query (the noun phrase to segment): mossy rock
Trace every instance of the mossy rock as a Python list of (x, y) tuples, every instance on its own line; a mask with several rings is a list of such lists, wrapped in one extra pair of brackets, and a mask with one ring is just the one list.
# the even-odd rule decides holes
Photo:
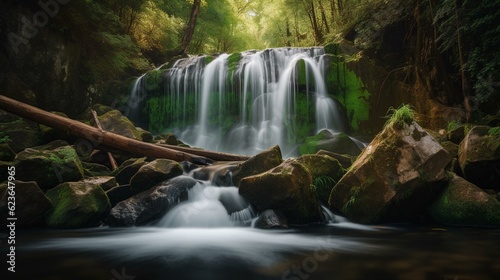
[(316, 136), (307, 137), (304, 143), (299, 146), (299, 151), (301, 155), (308, 154), (314, 154), (321, 150), (324, 150), (341, 154), (356, 156), (360, 154), (361, 150), (358, 146), (349, 136), (344, 133), (334, 133), (328, 130), (322, 130)]
[(169, 179), (183, 174), (183, 170), (181, 165), (177, 162), (171, 160), (165, 159), (158, 159), (149, 163), (142, 165), (136, 173), (130, 180), (130, 186), (133, 191), (137, 193), (148, 189), (156, 185), (161, 182)]
[(304, 165), (312, 177), (314, 189), (319, 199), (326, 204), (328, 201), (330, 193), (332, 189), (335, 185), (342, 177), (345, 173), (345, 171), (337, 160), (331, 157), (324, 155), (304, 155), (294, 160)]
[(26, 149), (15, 156), (14, 164), (16, 167), (16, 179), (27, 181), (35, 181), (43, 189), (51, 188), (63, 182), (83, 180), (84, 174), (84, 170), (81, 162), (75, 150), (70, 146), (64, 146), (49, 150)]
[(101, 220), (109, 211), (111, 207), (108, 198), (100, 185), (84, 182), (65, 182), (46, 192), (46, 194), (54, 206), (54, 207), (45, 214), (47, 226), (57, 228), (74, 228), (94, 226), (99, 225)]
[(287, 160), (278, 166), (266, 172), (256, 175), (243, 178), (239, 185), (239, 193), (253, 204), (260, 211), (264, 211), (270, 209), (281, 211), (290, 224), (305, 224), (322, 222), (324, 218), (321, 212), (319, 203), (312, 185), (312, 178), (308, 170), (301, 164), (293, 160)]
[(279, 146), (274, 146), (270, 148), (237, 165), (233, 173), (233, 178), (232, 178), (234, 186), (238, 186), (241, 180), (245, 177), (254, 175), (259, 174), (279, 165), (283, 162), (281, 150), (280, 150)]
[[(72, 142), (76, 141), (78, 138), (74, 136), (73, 136), (67, 132), (52, 128), (52, 127), (47, 126), (40, 124), (39, 123), (39, 127), (42, 134), (43, 140), (44, 142), (48, 142), (60, 139), (63, 139)], [(52, 111), (51, 113), (52, 113), (65, 118), (69, 118), (65, 113), (61, 112)]]
[(323, 150), (321, 150), (316, 153), (318, 155), (325, 155), (333, 158), (337, 160), (341, 165), (344, 169), (348, 169), (356, 158), (352, 156), (344, 155), (336, 153)]
[(142, 166), (146, 164), (146, 158), (141, 158), (137, 159), (131, 159), (124, 162), (119, 168), (112, 172), (112, 175), (115, 175), (116, 179), (117, 180), (119, 184), (129, 184), (131, 179), (137, 172)]
[(79, 182), (86, 183), (93, 185), (98, 185), (105, 191), (109, 190), (117, 186), (118, 186), (116, 179), (112, 176), (97, 176), (93, 177), (89, 177), (82, 180)]
[(111, 172), (107, 166), (96, 163), (94, 163), (82, 162), (82, 163), (84, 170), (85, 176), (93, 177), (98, 176), (108, 176), (112, 173)]
[(494, 189), (498, 191), (500, 190), (500, 133), (496, 133), (496, 128), (485, 126), (476, 126), (469, 131), (459, 146), (459, 162), (465, 179), (471, 182), (477, 186), (484, 189)]
[[(117, 110), (112, 110), (98, 117), (99, 120), (104, 130), (130, 138), (141, 141), (147, 140), (152, 141), (152, 137), (150, 134), (146, 135), (144, 130), (136, 128), (134, 124), (119, 111)], [(90, 123), (94, 123), (93, 119)]]
[(453, 173), (449, 173), (449, 183), (438, 199), (429, 207), (429, 211), (433, 219), (437, 222), (448, 225), (469, 226), (494, 227), (500, 227), (500, 202), (490, 195), (478, 187)]
[[(17, 219), (16, 226), (26, 227), (37, 226), (41, 226), (45, 225), (44, 216), (45, 212), (52, 208), (52, 204), (43, 192), (38, 186), (36, 182), (27, 182), (16, 180), (15, 183), (15, 201), (17, 206), (15, 212), (15, 216)], [(8, 185), (3, 183), (0, 187), (0, 218), (5, 221), (10, 216), (7, 216), (8, 212)]]
[(113, 110), (115, 109), (111, 107), (106, 105), (96, 103), (87, 108), (83, 114), (79, 118), (85, 122), (91, 122), (89, 121), (93, 120), (93, 115), (91, 111), (92, 110), (96, 111), (97, 116), (99, 116), (104, 115), (104, 114)]
[(11, 161), (15, 159), (16, 153), (12, 150), (8, 144), (0, 144), (0, 161)]

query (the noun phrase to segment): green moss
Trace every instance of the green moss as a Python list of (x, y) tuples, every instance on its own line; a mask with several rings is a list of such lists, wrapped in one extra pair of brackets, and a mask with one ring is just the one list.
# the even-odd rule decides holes
[(207, 65), (212, 62), (215, 58), (213, 56), (207, 55), (205, 57), (204, 63), (205, 61), (205, 65)]
[(361, 123), (369, 119), (369, 101), (370, 95), (362, 81), (354, 72), (348, 69), (346, 62), (337, 56), (333, 56), (328, 73), (326, 75), (326, 82), (330, 92), (336, 100), (344, 106), (351, 129), (355, 131), (359, 130)]
[(234, 53), (228, 56), (230, 57), (227, 58), (228, 64), (228, 75), (232, 76), (232, 74), (236, 68), (236, 67), (241, 59), (241, 53)]
[(500, 127), (498, 126), (496, 127), (494, 127), (488, 130), (488, 135), (494, 136), (495, 137), (499, 137), (500, 135)]

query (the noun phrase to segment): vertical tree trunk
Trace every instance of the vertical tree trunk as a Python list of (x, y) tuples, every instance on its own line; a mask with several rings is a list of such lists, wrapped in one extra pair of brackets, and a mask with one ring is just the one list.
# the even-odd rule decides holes
[(462, 47), (462, 41), (460, 29), (460, 25), (457, 0), (455, 0), (455, 14), (456, 20), (457, 40), (458, 50), (461, 76), (461, 80), (462, 92), (464, 101), (464, 105), (466, 113), (466, 121), (469, 122), (471, 115), (471, 110), (469, 90), (469, 86), (464, 67), (464, 59)]
[(327, 34), (331, 32), (330, 31), (326, 14), (321, 1), (319, 1), (319, 6), (323, 23), (325, 30)]
[(201, 0), (194, 0), (190, 15), (190, 18), (188, 24), (184, 33), (184, 36), (181, 44), (180, 51), (182, 53), (187, 53), (195, 28), (197, 19), (199, 13), (201, 2)]

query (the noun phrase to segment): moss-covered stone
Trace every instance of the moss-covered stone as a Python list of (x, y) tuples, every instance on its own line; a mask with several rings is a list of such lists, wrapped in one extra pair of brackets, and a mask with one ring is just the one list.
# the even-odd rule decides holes
[[(416, 122), (402, 129), (396, 129), (392, 126), (386, 126), (384, 130), (376, 136), (333, 189), (330, 195), (329, 204), (331, 210), (342, 213), (348, 218), (355, 222), (365, 223), (400, 222), (413, 221), (426, 213), (426, 208), (439, 193), (445, 178), (444, 169), (451, 159), (448, 153), (429, 135)], [(414, 130), (418, 130), (420, 137), (414, 138)]]
[(84, 170), (81, 162), (75, 150), (70, 146), (64, 146), (49, 150), (26, 149), (15, 156), (14, 164), (16, 167), (16, 179), (27, 181), (36, 181), (40, 187), (44, 189), (51, 188), (63, 182), (74, 181), (78, 181), (84, 177)]
[(443, 192), (435, 202), (429, 207), (429, 211), (433, 219), (437, 222), (450, 225), (471, 226), (500, 227), (500, 202), (473, 184), (460, 177), (453, 173), (449, 173), (449, 183)]
[(42, 144), (42, 134), (37, 124), (22, 118), (16, 116), (11, 114), (8, 114), (9, 117), (4, 117), (4, 120), (9, 122), (0, 123), (0, 143), (9, 145), (9, 146), (16, 154), (24, 149)]
[(161, 182), (169, 179), (183, 174), (183, 170), (181, 165), (177, 162), (171, 160), (165, 159), (158, 159), (149, 163), (142, 165), (134, 176), (130, 180), (130, 186), (133, 191), (137, 193), (148, 189), (156, 185)]
[(130, 184), (131, 179), (137, 172), (142, 166), (146, 164), (146, 158), (141, 158), (137, 159), (131, 159), (126, 161), (117, 169), (112, 172), (112, 175), (115, 175), (116, 179), (117, 180), (119, 184)]
[(487, 126), (476, 126), (469, 131), (459, 146), (459, 162), (465, 179), (484, 189), (494, 189), (498, 191), (500, 190), (500, 134), (490, 133), (492, 128)]
[(11, 149), (9, 145), (4, 143), (5, 144), (0, 144), (0, 161), (10, 161), (14, 160), (16, 153)]
[(337, 160), (329, 156), (325, 155), (304, 155), (294, 160), (304, 165), (311, 175), (314, 189), (319, 199), (326, 204), (327, 203), (332, 189), (335, 185), (342, 177), (344, 175), (345, 171)]
[(17, 219), (16, 226), (26, 227), (33, 226), (42, 226), (45, 224), (44, 219), (44, 213), (52, 207), (50, 200), (49, 200), (38, 186), (36, 182), (25, 182), (17, 180), (15, 182), (15, 188), (9, 189), (7, 184), (0, 185), (0, 218), (5, 221), (8, 217), (8, 201), (7, 197), (10, 196), (9, 192), (15, 193), (15, 200), (16, 204), (15, 215)]
[[(143, 136), (144, 130), (136, 128), (134, 124), (119, 111), (117, 110), (112, 110), (98, 117), (103, 129), (126, 137), (141, 141), (144, 141)], [(147, 137), (152, 138), (153, 137)]]
[(46, 194), (54, 206), (52, 209), (47, 212), (45, 216), (46, 220), (46, 224), (50, 227), (59, 228), (74, 228), (92, 226), (98, 225), (103, 217), (108, 213), (111, 207), (108, 198), (100, 186), (86, 182), (66, 182), (46, 192)]
[(283, 161), (281, 151), (279, 146), (274, 146), (264, 151), (237, 165), (233, 173), (233, 178), (232, 178), (234, 186), (238, 186), (241, 180), (245, 177), (255, 175), (266, 171), (281, 164)]
[(243, 178), (239, 185), (239, 193), (253, 204), (260, 211), (271, 209), (281, 211), (290, 224), (301, 224), (322, 222), (324, 218), (320, 210), (320, 206), (312, 185), (312, 177), (306, 168), (301, 164), (293, 160), (287, 160), (280, 165), (266, 172), (252, 176)]
[(345, 154), (355, 156), (359, 155), (361, 152), (361, 150), (353, 140), (349, 138), (349, 136), (344, 133), (334, 133), (328, 130), (322, 130), (316, 136), (307, 137), (304, 143), (299, 146), (299, 151), (301, 155), (308, 154), (314, 154), (321, 150), (333, 152), (341, 154)]

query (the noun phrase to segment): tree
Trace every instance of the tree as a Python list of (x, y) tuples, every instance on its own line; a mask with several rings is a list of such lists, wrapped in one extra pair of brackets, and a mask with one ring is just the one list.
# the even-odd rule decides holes
[(180, 53), (184, 53), (183, 54), (187, 53), (189, 46), (190, 43), (194, 33), (198, 16), (200, 9), (201, 4), (201, 0), (194, 0), (192, 6), (188, 24), (184, 32), (184, 36), (180, 46), (179, 49)]

